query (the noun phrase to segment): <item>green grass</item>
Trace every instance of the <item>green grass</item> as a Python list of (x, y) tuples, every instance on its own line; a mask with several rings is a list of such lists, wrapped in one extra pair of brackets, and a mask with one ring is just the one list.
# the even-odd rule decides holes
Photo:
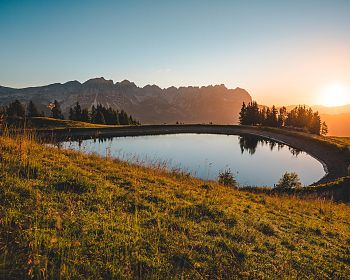
[(181, 174), (146, 168), (111, 159), (43, 146), (18, 135), (17, 139), (0, 136), (0, 279), (133, 279), (219, 279), (266, 278), (303, 279), (348, 278), (350, 274), (350, 206), (321, 200), (305, 200), (289, 196), (272, 196), (241, 191), (212, 182), (206, 182)]
[(274, 132), (287, 134), (288, 135), (294, 135), (296, 136), (321, 142), (325, 144), (331, 145), (338, 149), (342, 152), (350, 152), (350, 137), (343, 137), (325, 136), (301, 132), (290, 129), (283, 128), (283, 129), (279, 128), (265, 127), (258, 128), (257, 126), (257, 129), (261, 129)]
[(114, 127), (118, 127), (118, 125), (109, 125), (93, 124), (84, 122), (68, 120), (64, 120), (56, 119), (45, 117), (35, 117), (30, 119), (30, 123), (32, 127), (39, 129), (57, 129), (78, 128), (99, 128)]
[(338, 147), (343, 147), (348, 149), (349, 151), (350, 149), (350, 137), (337, 137), (331, 136), (333, 137), (327, 137), (328, 140), (334, 143), (336, 143), (340, 146)]

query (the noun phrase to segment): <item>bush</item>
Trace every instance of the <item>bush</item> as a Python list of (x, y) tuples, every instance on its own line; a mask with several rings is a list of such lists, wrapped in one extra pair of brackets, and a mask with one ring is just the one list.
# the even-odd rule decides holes
[(259, 223), (258, 230), (261, 232), (265, 235), (270, 236), (272, 236), (276, 234), (275, 229), (270, 224), (262, 223), (260, 225)]
[(275, 187), (281, 189), (290, 189), (301, 188), (302, 186), (299, 177), (296, 173), (292, 172), (290, 173), (286, 172), (279, 181)]
[(226, 186), (237, 187), (237, 182), (235, 178), (230, 169), (226, 170), (223, 170), (225, 171), (219, 173), (218, 180), (219, 183), (224, 185)]

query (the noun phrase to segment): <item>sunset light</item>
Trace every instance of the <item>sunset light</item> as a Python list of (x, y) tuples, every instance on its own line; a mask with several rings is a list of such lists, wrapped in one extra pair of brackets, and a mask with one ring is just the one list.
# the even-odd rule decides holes
[(0, 279), (126, 279), (282, 279), (350, 279), (350, 0), (217, 0), (152, 0), (99, 0), (54, 1), (22, 0), (0, 1)]
[(333, 84), (323, 88), (325, 89), (321, 92), (320, 101), (321, 105), (327, 106), (328, 107), (341, 106), (350, 103), (350, 90), (346, 86), (339, 84)]

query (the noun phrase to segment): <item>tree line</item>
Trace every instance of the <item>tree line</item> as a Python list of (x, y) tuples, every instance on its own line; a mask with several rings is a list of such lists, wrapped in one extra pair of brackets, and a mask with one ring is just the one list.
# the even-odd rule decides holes
[(131, 115), (129, 115), (123, 110), (119, 111), (114, 109), (110, 107), (105, 107), (99, 103), (96, 107), (93, 105), (90, 112), (87, 108), (82, 109), (79, 103), (80, 102), (76, 102), (75, 106), (70, 108), (69, 113), (69, 119), (71, 120), (87, 122), (96, 124), (119, 125), (139, 125), (140, 123), (134, 119)]
[(8, 125), (13, 125), (15, 126), (22, 125), (27, 122), (25, 121), (27, 120), (34, 117), (43, 117), (45, 116), (44, 112), (39, 112), (39, 111), (36, 106), (31, 100), (26, 107), (18, 100), (15, 100), (15, 101), (11, 103), (7, 106), (0, 107), (0, 124), (4, 123)]
[(324, 135), (328, 133), (328, 128), (326, 123), (322, 122), (318, 112), (313, 112), (313, 110), (304, 106), (299, 105), (290, 111), (287, 111), (286, 107), (282, 107), (278, 109), (273, 104), (272, 108), (263, 106), (261, 109), (257, 102), (253, 101), (247, 104), (243, 103), (239, 115), (239, 121), (241, 125), (259, 125), (273, 127), (287, 127), (296, 129), (311, 133), (320, 135), (320, 134)]
[[(105, 107), (100, 104), (96, 107), (92, 105), (91, 112), (87, 109), (82, 109), (79, 103), (77, 102), (74, 107), (69, 109), (69, 119), (72, 120), (80, 121), (98, 124), (121, 125), (138, 125), (140, 123), (134, 119), (123, 110), (117, 111), (109, 107)], [(15, 101), (6, 106), (0, 108), (0, 122), (12, 125), (19, 125), (24, 123), (25, 121), (35, 117), (45, 117), (45, 113), (43, 111), (39, 111), (33, 101), (29, 101), (28, 105), (24, 106), (19, 100), (15, 100)], [(54, 102), (49, 103), (47, 107), (50, 111), (49, 117), (56, 119), (65, 119), (58, 101), (54, 99)]]

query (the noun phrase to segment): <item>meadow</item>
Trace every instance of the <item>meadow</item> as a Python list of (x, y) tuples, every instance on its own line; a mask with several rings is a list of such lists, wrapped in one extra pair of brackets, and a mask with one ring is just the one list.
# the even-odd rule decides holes
[(173, 172), (158, 168), (146, 168), (113, 159), (50, 147), (39, 143), (27, 135), (0, 136), (0, 265), (0, 278), (5, 279), (240, 279), (277, 279), (323, 279), (327, 278), (348, 279), (350, 274), (350, 205), (322, 199), (305, 199), (291, 195), (255, 193), (221, 185), (216, 182), (198, 180), (180, 172)]

